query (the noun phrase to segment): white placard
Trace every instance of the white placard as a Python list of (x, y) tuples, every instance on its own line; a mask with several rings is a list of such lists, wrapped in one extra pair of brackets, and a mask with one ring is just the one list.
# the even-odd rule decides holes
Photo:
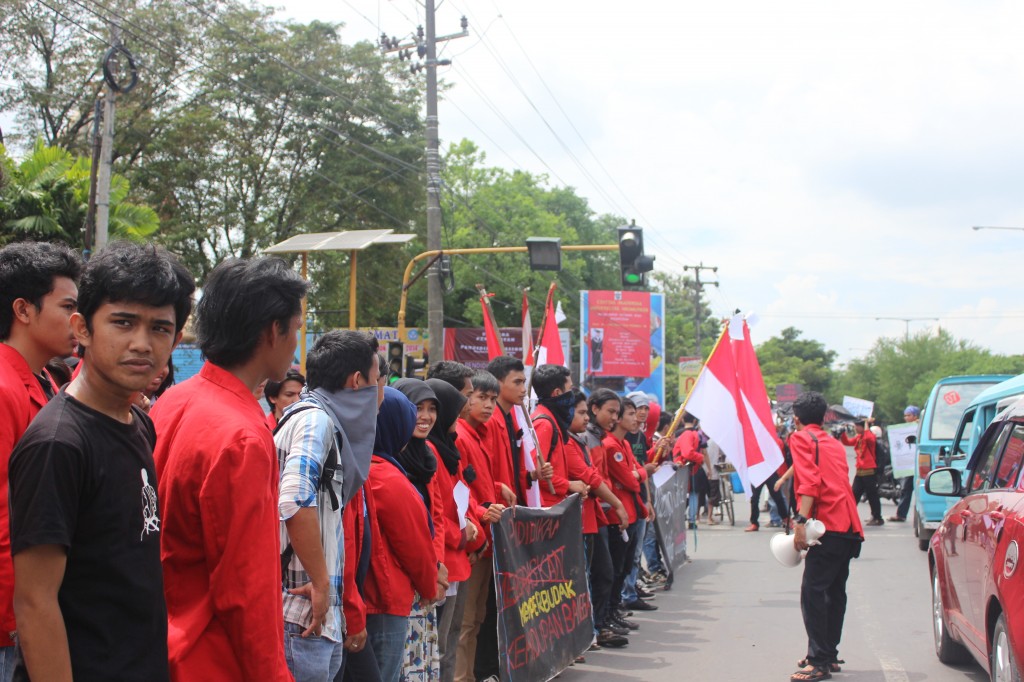
[(849, 396), (844, 396), (843, 401), (843, 407), (856, 418), (866, 419), (871, 417), (873, 412), (874, 402)]
[(460, 522), (460, 528), (466, 528), (466, 515), (468, 512), (469, 505), (470, 489), (466, 486), (464, 482), (460, 480), (455, 485), (453, 489), (453, 496), (457, 506)]
[(891, 426), (887, 428), (889, 446), (894, 479), (913, 476), (916, 463), (917, 451), (916, 442), (912, 444), (906, 442), (909, 436), (917, 436), (919, 423), (906, 423)]
[(662, 464), (654, 473), (651, 477), (656, 489), (661, 487), (666, 482), (670, 479), (675, 472), (675, 468), (670, 464)]

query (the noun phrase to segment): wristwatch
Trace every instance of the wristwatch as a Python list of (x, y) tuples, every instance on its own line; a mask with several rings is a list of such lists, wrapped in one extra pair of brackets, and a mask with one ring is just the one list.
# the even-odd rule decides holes
[(806, 524), (808, 518), (798, 513), (797, 513), (793, 515), (794, 524), (802, 525)]

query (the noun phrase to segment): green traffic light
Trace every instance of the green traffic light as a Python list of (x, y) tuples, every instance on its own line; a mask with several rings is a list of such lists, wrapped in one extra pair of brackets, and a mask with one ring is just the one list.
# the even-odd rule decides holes
[(623, 278), (626, 283), (630, 284), (641, 284), (643, 278), (642, 274), (629, 272), (624, 274)]

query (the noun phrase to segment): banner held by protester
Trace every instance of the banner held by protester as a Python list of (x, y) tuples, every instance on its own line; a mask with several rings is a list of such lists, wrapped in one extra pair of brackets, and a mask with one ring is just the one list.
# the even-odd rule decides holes
[(687, 559), (687, 521), (689, 488), (691, 483), (689, 467), (675, 467), (670, 464), (664, 464), (655, 473), (652, 479), (656, 485), (655, 502), (655, 526), (664, 561), (669, 572), (669, 578), (666, 589), (670, 587), (675, 576)]
[(551, 679), (567, 667), (589, 647), (594, 635), (594, 628), (582, 538), (582, 503), (579, 494), (574, 494), (554, 507), (538, 509), (519, 507), (504, 512), (499, 523), (493, 527), (495, 588), (498, 606), (498, 637), (501, 679), (505, 682), (532, 682)]

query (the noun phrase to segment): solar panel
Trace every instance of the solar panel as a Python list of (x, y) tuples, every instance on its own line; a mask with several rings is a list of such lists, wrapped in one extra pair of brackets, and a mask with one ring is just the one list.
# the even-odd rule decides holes
[(297, 253), (321, 251), (343, 251), (362, 250), (373, 244), (395, 244), (406, 243), (414, 239), (416, 235), (406, 234), (394, 234), (392, 229), (371, 229), (318, 233), (312, 233), (296, 235), (280, 243), (264, 249), (264, 253)]

